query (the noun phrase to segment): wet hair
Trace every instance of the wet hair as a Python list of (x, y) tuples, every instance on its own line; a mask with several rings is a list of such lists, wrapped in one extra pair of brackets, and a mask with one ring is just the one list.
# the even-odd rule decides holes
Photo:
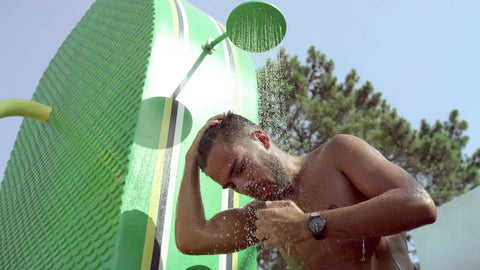
[(247, 144), (250, 133), (256, 129), (261, 129), (258, 125), (247, 119), (237, 114), (231, 112), (227, 112), (218, 124), (208, 129), (202, 137), (199, 144), (198, 151), (198, 165), (203, 171), (207, 165), (207, 159), (214, 142), (221, 140), (223, 142), (229, 144), (240, 144), (244, 145)]

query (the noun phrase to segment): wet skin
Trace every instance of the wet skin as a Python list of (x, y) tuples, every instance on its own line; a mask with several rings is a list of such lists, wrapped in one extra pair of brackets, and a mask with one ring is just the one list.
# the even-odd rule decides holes
[[(289, 156), (275, 147), (264, 132), (251, 133), (252, 144), (245, 146), (214, 143), (207, 160), (205, 172), (220, 185), (263, 201), (272, 200), (266, 206), (257, 200), (240, 209), (232, 209), (219, 213), (209, 220), (205, 220), (198, 185), (198, 174), (194, 151), (186, 155), (187, 163), (177, 206), (176, 237), (177, 245), (182, 252), (190, 254), (208, 254), (233, 252), (260, 242), (267, 247), (278, 247), (292, 269), (412, 269), (402, 232), (435, 221), (435, 208), (429, 196), (407, 172), (389, 162), (372, 147), (360, 139), (349, 135), (337, 136), (308, 155), (300, 157)], [(328, 222), (324, 240), (315, 240), (306, 227), (309, 213), (319, 210)], [(198, 213), (182, 218), (180, 212)]]
[[(263, 166), (261, 158), (243, 147), (234, 147), (224, 144), (219, 144), (213, 147), (209, 159), (208, 166), (205, 171), (209, 175), (225, 188), (232, 188), (238, 192), (261, 200), (290, 199), (305, 213), (353, 205), (369, 199), (357, 190), (349, 179), (330, 164), (327, 156), (321, 147), (309, 155), (295, 180), (296, 184), (294, 190), (283, 199), (285, 192), (275, 193), (278, 189), (274, 179), (273, 172)], [(283, 256), (292, 268), (318, 269), (325, 268), (351, 269), (356, 266), (361, 268), (369, 265), (372, 254), (379, 248), (386, 249), (387, 246), (378, 246), (380, 237), (365, 238), (365, 254), (362, 247), (363, 238), (337, 239), (327, 239), (319, 241), (312, 238), (302, 242), (279, 247)], [(404, 254), (397, 254), (398, 257), (402, 257), (401, 263), (404, 269), (412, 268), (409, 260), (407, 250), (402, 250)], [(383, 264), (377, 269), (386, 269)], [(405, 241), (402, 237), (395, 241)], [(382, 254), (388, 253), (387, 249)]]

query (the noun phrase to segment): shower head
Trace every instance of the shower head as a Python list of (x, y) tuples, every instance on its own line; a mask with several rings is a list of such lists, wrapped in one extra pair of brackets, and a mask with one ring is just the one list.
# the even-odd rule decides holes
[(226, 32), (221, 35), (212, 41), (208, 40), (206, 44), (202, 46), (202, 52), (185, 77), (175, 90), (171, 96), (174, 100), (179, 95), (185, 85), (201, 63), (207, 54), (211, 54), (216, 45), (228, 37), (237, 47), (246, 51), (253, 52), (262, 52), (270, 50), (279, 44), (283, 39), (286, 33), (286, 22), (282, 13), (274, 6), (270, 4), (258, 1), (250, 1), (239, 5), (231, 12), (227, 20), (226, 27)]
[(286, 33), (286, 22), (282, 13), (274, 6), (268, 3), (257, 1), (250, 1), (239, 5), (230, 14), (226, 23), (227, 33), (229, 38), (237, 47), (250, 52), (263, 52), (271, 49), (278, 45), (283, 39)]

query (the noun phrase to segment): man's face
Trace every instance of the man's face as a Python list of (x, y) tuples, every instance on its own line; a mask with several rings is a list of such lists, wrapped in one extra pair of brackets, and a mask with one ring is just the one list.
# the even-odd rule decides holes
[(220, 139), (214, 142), (207, 158), (207, 167), (203, 171), (224, 188), (231, 188), (240, 193), (260, 200), (276, 200), (283, 199), (288, 189), (289, 185), (285, 169), (278, 158), (264, 148), (262, 144), (258, 143), (249, 143), (245, 146), (237, 144), (227, 144)]

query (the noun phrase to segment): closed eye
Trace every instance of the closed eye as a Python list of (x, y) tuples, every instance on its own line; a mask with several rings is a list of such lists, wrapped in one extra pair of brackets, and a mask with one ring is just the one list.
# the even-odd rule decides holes
[(231, 178), (239, 175), (243, 172), (245, 168), (245, 164), (244, 160), (241, 160), (239, 163), (237, 159), (235, 159), (231, 166), (230, 172), (229, 173), (229, 177)]
[(245, 169), (245, 162), (242, 161), (235, 169), (234, 174), (235, 175), (237, 176), (243, 173)]

